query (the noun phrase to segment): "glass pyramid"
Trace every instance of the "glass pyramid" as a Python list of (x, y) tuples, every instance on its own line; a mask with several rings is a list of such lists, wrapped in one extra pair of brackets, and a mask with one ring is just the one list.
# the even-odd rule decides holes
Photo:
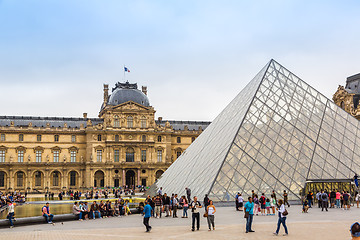
[(280, 196), (283, 190), (287, 190), (290, 200), (300, 200), (300, 192), (305, 186), (306, 179), (351, 179), (360, 169), (360, 152), (355, 150), (360, 143), (360, 122), (347, 113), (306, 83), (279, 64), (275, 60), (271, 60), (217, 117), (209, 126), (167, 170), (157, 182), (152, 186), (153, 190), (163, 186), (163, 192), (183, 194), (186, 186), (192, 190), (192, 195), (203, 198), (206, 193), (215, 201), (232, 201), (237, 192), (241, 192), (245, 196), (251, 195), (251, 190), (260, 193), (270, 194), (274, 189)]

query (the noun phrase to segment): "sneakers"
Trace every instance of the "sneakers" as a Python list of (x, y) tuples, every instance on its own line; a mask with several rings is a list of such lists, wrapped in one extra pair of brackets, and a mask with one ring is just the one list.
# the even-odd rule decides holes
[(14, 228), (12, 227), (14, 226), (10, 226), (10, 229)]
[(273, 235), (278, 236), (278, 233), (274, 232)]
[(288, 236), (288, 233), (284, 233), (286, 234), (283, 234), (283, 236)]

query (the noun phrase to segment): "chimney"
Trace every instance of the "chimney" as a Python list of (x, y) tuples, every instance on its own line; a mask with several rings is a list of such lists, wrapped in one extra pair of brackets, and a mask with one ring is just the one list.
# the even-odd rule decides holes
[(107, 104), (108, 98), (108, 92), (109, 88), (108, 87), (109, 85), (108, 84), (104, 84), (104, 104)]
[(162, 117), (158, 117), (158, 121), (161, 122), (162, 122)]
[(142, 86), (142, 91), (146, 96), (147, 94), (147, 86)]
[(87, 119), (87, 113), (83, 113), (83, 118), (86, 119)]

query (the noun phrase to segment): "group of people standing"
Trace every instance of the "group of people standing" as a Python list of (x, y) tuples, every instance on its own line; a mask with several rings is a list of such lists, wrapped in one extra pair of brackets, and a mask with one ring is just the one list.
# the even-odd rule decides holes
[[(244, 218), (246, 219), (246, 233), (256, 232), (252, 228), (253, 218), (254, 214), (258, 215), (258, 209), (260, 204), (260, 210), (262, 215), (265, 215), (266, 204), (268, 199), (265, 198), (265, 194), (263, 192), (259, 202), (259, 200), (253, 190), (252, 193), (252, 197), (248, 197), (248, 200), (244, 206), (245, 210)], [(281, 225), (283, 225), (285, 231), (284, 235), (288, 235), (288, 230), (286, 224), (286, 220), (288, 213), (285, 207), (286, 202), (289, 208), (290, 204), (288, 203), (286, 190), (283, 194), (284, 200), (280, 199), (277, 202), (275, 191), (271, 194), (271, 198), (273, 203), (273, 206), (270, 205), (274, 213), (269, 215), (275, 215), (275, 207), (278, 213), (278, 219), (277, 228), (273, 235), (278, 235)], [(237, 197), (242, 196), (239, 192)], [(254, 200), (258, 201), (256, 204)], [(268, 207), (268, 213), (270, 210)]]
[(210, 231), (215, 229), (215, 217), (216, 209), (214, 205), (213, 206), (213, 201), (209, 199), (206, 194), (202, 205), (196, 196), (191, 199), (191, 192), (190, 188), (185, 188), (186, 198), (184, 194), (179, 200), (177, 194), (173, 194), (170, 198), (166, 193), (162, 194), (162, 189), (161, 187), (157, 193), (157, 196), (152, 198), (148, 196), (145, 201), (145, 206), (143, 211), (144, 219), (143, 223), (146, 228), (146, 232), (151, 232), (151, 227), (149, 221), (151, 217), (157, 218), (161, 218), (162, 213), (166, 213), (165, 217), (170, 217), (172, 212), (173, 218), (177, 218), (177, 210), (183, 208), (183, 214), (182, 218), (188, 218), (188, 209), (191, 209), (192, 215), (192, 224), (191, 231), (200, 230), (200, 209), (204, 207), (205, 211), (203, 216), (207, 218), (208, 226)]
[[(303, 213), (307, 213), (309, 208), (312, 208), (316, 201), (318, 205), (318, 208), (322, 208), (322, 211), (326, 210), (327, 212), (329, 207), (330, 208), (342, 208), (345, 210), (349, 210), (351, 205), (351, 202), (353, 199), (350, 193), (346, 191), (342, 191), (333, 189), (333, 190), (329, 192), (325, 189), (326, 190), (317, 191), (317, 192), (314, 196), (314, 193), (310, 191), (306, 196), (306, 197), (303, 201)], [(357, 203), (357, 207), (359, 207), (360, 194), (357, 192), (355, 192), (355, 200)]]

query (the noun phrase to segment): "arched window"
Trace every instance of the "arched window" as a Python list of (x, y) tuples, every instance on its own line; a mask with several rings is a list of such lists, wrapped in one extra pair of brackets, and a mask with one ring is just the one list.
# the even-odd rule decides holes
[(132, 148), (127, 148), (126, 153), (126, 162), (134, 162), (134, 149)]
[(146, 135), (142, 135), (142, 142), (146, 142)]
[(141, 119), (141, 128), (146, 128), (147, 126), (147, 122), (145, 117), (143, 116)]
[(162, 137), (160, 136), (159, 135), (157, 141), (160, 142), (162, 142)]
[(115, 141), (118, 142), (119, 142), (119, 135), (115, 135)]
[(343, 100), (340, 105), (341, 108), (345, 110), (345, 104)]
[(119, 126), (120, 128), (120, 120), (117, 115), (116, 117), (115, 115), (114, 122), (114, 127), (118, 128)]
[(70, 174), (70, 186), (76, 186), (76, 181), (77, 173), (75, 171), (71, 171)]
[(132, 128), (133, 126), (133, 117), (132, 116), (128, 116), (127, 119), (127, 124), (128, 128)]
[(5, 187), (5, 173), (2, 171), (0, 171), (0, 187)]
[(192, 142), (196, 141), (195, 140), (195, 137), (192, 137)]
[(177, 158), (181, 156), (182, 152), (179, 150), (175, 153), (177, 154)]
[(58, 171), (54, 171), (52, 174), (52, 185), (55, 186), (59, 186), (59, 177), (60, 173)]
[(16, 175), (17, 179), (17, 187), (23, 187), (24, 183), (24, 173), (20, 171), (21, 172), (17, 172), (17, 177)]
[(42, 173), (40, 171), (36, 171), (38, 172), (35, 172), (35, 186), (37, 187), (41, 186), (42, 178)]

